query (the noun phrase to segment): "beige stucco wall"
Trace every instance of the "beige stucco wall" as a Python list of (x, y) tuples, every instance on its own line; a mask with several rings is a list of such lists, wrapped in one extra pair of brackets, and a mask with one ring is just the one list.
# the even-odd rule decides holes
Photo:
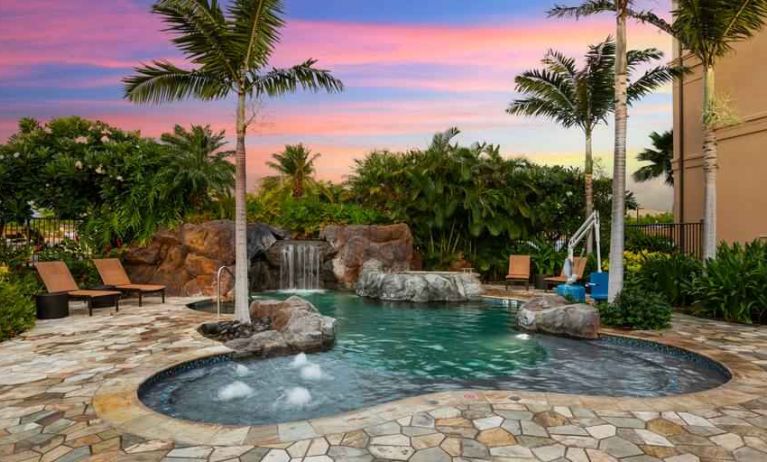
[[(717, 225), (719, 239), (729, 241), (748, 241), (767, 235), (767, 31), (763, 31), (750, 41), (736, 44), (734, 52), (720, 61), (716, 67), (717, 94), (726, 101), (738, 120), (737, 124), (717, 130), (720, 167), (717, 187), (718, 201)], [(675, 144), (674, 173), (675, 181), (675, 213), (678, 221), (681, 217), (682, 184), (680, 168), (682, 122), (684, 131), (684, 222), (698, 222), (703, 215), (702, 131), (701, 127), (702, 93), (701, 67), (687, 57), (684, 64), (693, 66), (692, 73), (684, 78), (684, 112), (680, 117), (680, 84), (674, 83), (674, 122)]]

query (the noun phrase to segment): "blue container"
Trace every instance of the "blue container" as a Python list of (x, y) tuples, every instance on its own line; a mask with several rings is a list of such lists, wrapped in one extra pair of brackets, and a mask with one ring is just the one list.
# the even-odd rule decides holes
[(579, 285), (571, 284), (563, 284), (556, 286), (555, 293), (570, 300), (572, 300), (577, 303), (585, 302), (585, 287)]
[(591, 295), (592, 299), (599, 301), (603, 301), (607, 300), (608, 296), (608, 288), (609, 272), (593, 272), (590, 276), (589, 286), (591, 290)]

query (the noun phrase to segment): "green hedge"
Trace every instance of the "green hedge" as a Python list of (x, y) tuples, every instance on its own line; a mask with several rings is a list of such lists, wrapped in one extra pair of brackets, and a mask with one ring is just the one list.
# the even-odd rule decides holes
[(612, 327), (631, 329), (650, 330), (663, 329), (670, 326), (672, 307), (664, 297), (656, 293), (648, 291), (636, 283), (628, 283), (612, 304), (604, 303), (599, 305), (601, 321), (604, 325)]
[(23, 275), (6, 273), (0, 276), (0, 341), (7, 340), (33, 327), (36, 319), (35, 307), (32, 296), (36, 288), (36, 282), (33, 275)]

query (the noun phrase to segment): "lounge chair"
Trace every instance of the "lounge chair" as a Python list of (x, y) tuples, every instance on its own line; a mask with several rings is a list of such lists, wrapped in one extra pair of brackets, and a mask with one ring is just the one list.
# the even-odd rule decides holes
[(46, 288), (49, 293), (67, 293), (70, 299), (81, 300), (86, 300), (90, 317), (92, 316), (94, 299), (113, 298), (115, 310), (119, 312), (119, 302), (122, 292), (109, 290), (81, 290), (74, 279), (65, 263), (60, 261), (54, 261), (52, 262), (39, 262), (35, 264), (36, 269)]
[(509, 258), (509, 268), (508, 273), (505, 278), (506, 284), (506, 288), (508, 291), (509, 284), (515, 282), (524, 282), (528, 291), (529, 291), (530, 285), (530, 279), (531, 257), (528, 255), (511, 255)]
[(133, 284), (127, 274), (119, 259), (112, 258), (106, 259), (94, 259), (93, 261), (98, 271), (101, 278), (105, 285), (112, 286), (117, 290), (128, 294), (135, 293), (138, 295), (139, 306), (142, 306), (143, 299), (143, 295), (148, 294), (160, 294), (162, 298), (162, 303), (165, 303), (165, 296), (166, 286), (162, 285), (140, 284)]
[[(576, 281), (582, 280), (583, 278), (588, 260), (586, 257), (573, 257), (573, 263), (572, 274), (576, 276)], [(551, 277), (544, 279), (547, 289), (555, 285), (567, 283), (568, 277), (566, 276), (563, 268), (561, 273), (559, 276)]]

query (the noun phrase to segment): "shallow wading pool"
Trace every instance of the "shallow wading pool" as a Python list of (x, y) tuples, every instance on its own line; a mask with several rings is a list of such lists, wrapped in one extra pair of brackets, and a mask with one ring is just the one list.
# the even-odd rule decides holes
[[(480, 301), (450, 305), (440, 304), (418, 305), (389, 304), (360, 298), (348, 293), (327, 292), (303, 294), (323, 313), (338, 319), (337, 344), (328, 352), (262, 360), (234, 360), (227, 356), (217, 356), (179, 365), (150, 378), (139, 390), (141, 401), (163, 414), (195, 421), (240, 425), (254, 425), (293, 421), (332, 415), (406, 397), (446, 390), (471, 388), (540, 391), (594, 395), (652, 397), (694, 392), (716, 387), (730, 378), (723, 366), (696, 354), (650, 342), (608, 336), (598, 341), (582, 341), (542, 335), (529, 335), (516, 331), (514, 307), (499, 301)], [(192, 308), (215, 312), (215, 305), (198, 305)], [(284, 298), (290, 294), (274, 293), (269, 297)]]

